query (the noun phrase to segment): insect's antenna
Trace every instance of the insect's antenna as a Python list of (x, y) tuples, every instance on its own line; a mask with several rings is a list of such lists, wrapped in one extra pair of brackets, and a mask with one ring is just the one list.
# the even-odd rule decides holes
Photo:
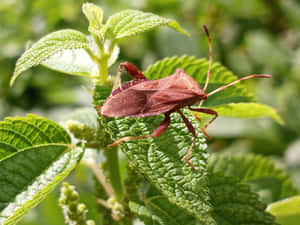
[(203, 25), (204, 30), (207, 36), (209, 43), (209, 68), (208, 68), (206, 80), (204, 88), (203, 89), (205, 93), (206, 90), (209, 82), (211, 69), (212, 59), (212, 45), (210, 36), (207, 28), (206, 25)]
[(259, 75), (255, 74), (254, 75), (250, 75), (245, 77), (243, 77), (226, 85), (220, 87), (214, 90), (207, 94), (207, 97), (212, 95), (229, 87), (244, 80), (250, 79), (253, 78), (270, 78), (273, 76), (264, 74)]

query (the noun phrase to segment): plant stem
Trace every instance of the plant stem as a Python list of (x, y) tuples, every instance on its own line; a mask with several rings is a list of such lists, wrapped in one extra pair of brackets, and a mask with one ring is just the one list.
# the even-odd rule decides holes
[[(115, 197), (115, 201), (121, 202), (123, 199), (124, 192), (121, 180), (120, 172), (118, 155), (118, 151), (116, 147), (113, 148), (105, 149), (104, 152), (105, 155), (107, 160), (105, 169), (106, 168), (111, 184)], [(97, 77), (97, 81), (100, 85), (105, 83), (107, 79), (108, 75), (108, 62), (111, 55), (113, 51), (114, 45), (115, 47), (115, 42), (112, 42), (110, 46), (109, 47), (108, 52), (105, 52), (105, 50), (104, 46), (105, 40), (100, 40), (97, 36), (93, 34), (93, 37), (99, 49), (100, 56), (96, 57), (99, 70), (99, 77)]]
[(114, 196), (114, 192), (112, 188), (105, 180), (104, 174), (103, 173), (101, 169), (93, 162), (85, 164), (90, 167), (90, 168), (93, 172), (95, 176), (99, 182), (103, 187), (106, 193), (109, 197), (113, 197)]
[(107, 162), (106, 163), (106, 167), (107, 171), (109, 174), (109, 178), (111, 182), (111, 185), (114, 191), (115, 195), (115, 199), (120, 202), (123, 200), (124, 193), (123, 188), (123, 186), (121, 180), (119, 164), (118, 151), (116, 147), (112, 147), (114, 148), (106, 149), (104, 150), (104, 154), (105, 154)]
[(108, 72), (108, 62), (109, 56), (105, 55), (102, 55), (100, 61), (99, 59), (98, 67), (100, 72), (99, 76), (100, 74), (100, 84), (106, 83), (104, 82), (107, 80)]

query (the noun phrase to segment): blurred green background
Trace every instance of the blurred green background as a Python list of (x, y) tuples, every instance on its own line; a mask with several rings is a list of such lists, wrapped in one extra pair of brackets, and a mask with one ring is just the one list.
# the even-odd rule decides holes
[[(300, 3), (296, 0), (253, 0), (249, 1), (229, 0), (212, 0), (208, 1), (190, 0), (166, 0), (162, 1), (150, 0), (105, 0), (103, 1), (91, 1), (103, 8), (105, 20), (110, 15), (124, 9), (137, 9), (152, 12), (159, 15), (176, 19), (191, 35), (190, 39), (168, 28), (161, 28), (122, 42), (119, 61), (130, 61), (142, 69), (164, 57), (187, 54), (199, 57), (208, 57), (208, 41), (202, 29), (203, 23), (208, 26), (213, 42), (213, 60), (220, 62), (239, 76), (255, 73), (266, 73), (274, 75), (272, 79), (249, 81), (249, 88), (256, 92), (260, 102), (270, 105), (277, 109), (287, 125), (281, 126), (270, 120), (264, 119), (243, 120), (239, 119), (219, 118), (207, 131), (213, 137), (209, 144), (210, 152), (256, 153), (270, 156), (286, 169), (300, 190)], [(24, 115), (29, 112), (44, 116), (60, 122), (73, 110), (83, 106), (91, 106), (91, 97), (82, 86), (91, 87), (89, 81), (79, 77), (60, 74), (41, 67), (36, 67), (26, 72), (16, 81), (13, 88), (9, 88), (9, 81), (17, 59), (24, 51), (26, 47), (43, 36), (58, 29), (71, 28), (87, 33), (88, 23), (81, 11), (81, 4), (86, 1), (74, 0), (54, 0), (50, 1), (26, 0), (0, 0), (0, 118), (17, 115)], [(20, 224), (31, 224), (56, 225), (64, 224), (61, 212), (57, 205), (58, 189), (38, 207), (27, 215)], [(90, 212), (90, 217), (98, 220), (95, 200), (92, 196), (93, 188), (92, 175), (83, 167), (79, 167), (68, 180), (77, 185), (83, 202), (87, 202)], [(114, 75), (117, 68), (117, 62), (111, 70)]]

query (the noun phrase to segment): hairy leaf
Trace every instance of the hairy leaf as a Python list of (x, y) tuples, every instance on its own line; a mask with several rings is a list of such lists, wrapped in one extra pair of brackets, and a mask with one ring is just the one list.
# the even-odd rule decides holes
[[(40, 64), (50, 69), (54, 70), (72, 75), (77, 75), (90, 77), (97, 76), (100, 74), (98, 65), (97, 64), (84, 49), (68, 49), (57, 52), (53, 55), (49, 57), (44, 61)], [(116, 44), (108, 61), (108, 67), (115, 63), (118, 57), (119, 53), (119, 48)], [(94, 55), (99, 55), (99, 50), (92, 36), (87, 36), (89, 43), (89, 47), (91, 52), (92, 51)], [(104, 42), (104, 47), (106, 50), (109, 46), (109, 41)]]
[(89, 26), (88, 29), (90, 33), (98, 35), (100, 37), (102, 37), (101, 33), (101, 29), (103, 25), (102, 23), (103, 21), (103, 12), (101, 8), (94, 4), (90, 3), (84, 3), (82, 7), (82, 10), (84, 14), (87, 18), (89, 22)]
[(275, 219), (272, 215), (265, 211), (266, 205), (259, 200), (258, 195), (251, 191), (249, 185), (241, 183), (235, 178), (230, 176), (226, 176), (222, 173), (210, 173), (209, 180), (210, 191), (210, 195), (213, 207), (213, 216), (218, 225), (241, 225), (239, 224), (248, 225), (260, 225), (265, 224), (272, 225), (276, 224)]
[(113, 82), (109, 81), (105, 84), (103, 85), (97, 85), (93, 91), (93, 104), (97, 106), (102, 106), (104, 103), (107, 97), (111, 94), (112, 90)]
[[(266, 205), (261, 202), (258, 198), (258, 195), (251, 191), (247, 184), (243, 184), (233, 177), (229, 176), (225, 176), (221, 173), (209, 173), (209, 193), (211, 197), (212, 209), (210, 215), (217, 225), (238, 225), (242, 224), (247, 225), (275, 224), (274, 217), (265, 211)], [(144, 196), (141, 202), (137, 200), (130, 202), (129, 206), (134, 213), (147, 225), (157, 224), (161, 225), (170, 224), (189, 224), (193, 225), (198, 224), (209, 224), (209, 222), (200, 221), (194, 216), (189, 213), (184, 209), (170, 203), (166, 197), (152, 187), (147, 187), (147, 185), (143, 185), (147, 188), (140, 189), (140, 196)]]
[(274, 162), (265, 157), (252, 155), (224, 155), (214, 154), (209, 159), (209, 170), (213, 172), (221, 172), (227, 175), (233, 176), (238, 178), (241, 182), (245, 182), (249, 184), (254, 192), (258, 192), (261, 198), (267, 203), (273, 202), (284, 198), (292, 196), (297, 194), (298, 192), (296, 188), (293, 184), (291, 180), (285, 172), (281, 169), (275, 166)]
[(64, 129), (52, 121), (33, 115), (29, 115), (25, 117), (6, 118), (4, 122), (0, 122), (0, 150), (1, 154), (0, 163), (0, 224), (14, 224), (32, 208), (45, 198), (48, 193), (52, 191), (59, 182), (66, 177), (80, 159), (83, 152), (82, 148), (76, 148), (72, 146), (70, 137)]
[[(195, 166), (196, 170), (193, 171), (189, 165), (185, 162), (184, 158), (192, 141), (193, 137), (188, 131), (178, 114), (175, 113), (171, 115), (171, 126), (160, 137), (154, 138), (144, 139), (137, 141), (132, 141), (120, 144), (121, 148), (131, 162), (139, 172), (147, 176), (151, 181), (168, 199), (171, 203), (184, 208), (190, 213), (195, 215), (199, 220), (207, 222), (207, 224), (213, 223), (210, 219), (209, 214), (210, 208), (207, 183), (207, 164), (206, 160), (207, 154), (205, 150), (206, 146), (200, 132), (190, 158), (191, 163)], [(127, 136), (137, 136), (150, 134), (163, 120), (163, 116), (158, 116), (154, 117), (131, 119), (129, 118), (103, 119), (107, 126), (107, 128), (114, 140)], [(192, 115), (187, 115), (194, 125), (197, 130), (200, 130), (198, 123), (194, 121)]]
[(282, 225), (295, 225), (299, 223), (300, 219), (300, 196), (296, 196), (289, 198), (273, 203), (269, 205), (267, 210), (276, 217), (276, 221)]
[(190, 225), (195, 225), (197, 221), (196, 217), (190, 213), (185, 209), (177, 206), (173, 204), (160, 192), (152, 185), (146, 182), (144, 182), (139, 185), (138, 192), (139, 196), (142, 196), (140, 200), (139, 199), (135, 199), (129, 203), (130, 209), (142, 220), (143, 220), (146, 225), (159, 224), (174, 224), (179, 225), (183, 224)]
[[(188, 225), (195, 225), (196, 219), (192, 216), (188, 214), (184, 214), (184, 211), (178, 207), (167, 204), (161, 205), (164, 201), (168, 201), (162, 195), (159, 204), (144, 205), (143, 203), (139, 202), (130, 201), (129, 204), (131, 211), (137, 215), (139, 219), (141, 219), (145, 224), (146, 225), (170, 225), (168, 224), (177, 225), (185, 224)], [(168, 211), (165, 211), (165, 207), (167, 210)], [(169, 207), (167, 209), (165, 206)]]
[[(269, 117), (282, 124), (282, 121), (274, 109), (265, 105), (252, 103), (250, 102), (255, 102), (254, 95), (247, 90), (245, 84), (238, 84), (209, 97), (203, 104), (205, 107), (209, 107), (217, 111), (220, 116), (224, 116), (242, 118), (251, 118), (265, 116)], [(175, 73), (178, 68), (184, 69), (186, 73), (193, 77), (200, 85), (202, 87), (204, 87), (208, 66), (208, 62), (204, 59), (196, 59), (195, 57), (185, 56), (179, 57), (166, 58), (149, 67), (145, 72), (146, 77), (152, 80), (155, 79), (159, 79)], [(212, 67), (207, 93), (221, 86), (229, 83), (238, 79), (239, 78), (234, 75), (227, 69), (216, 62)], [(240, 103), (238, 104), (232, 104), (234, 103)], [(204, 117), (208, 117), (205, 114)]]
[(51, 33), (47, 35), (34, 44), (33, 46), (24, 52), (22, 56), (18, 60), (12, 77), (9, 85), (12, 85), (17, 77), (23, 72), (28, 69), (32, 67), (40, 64), (45, 61), (49, 57), (63, 50), (70, 49), (89, 49), (89, 42), (84, 34), (76, 30), (66, 29), (67, 30), (62, 30)]
[(157, 27), (165, 25), (186, 35), (188, 35), (188, 33), (182, 29), (178, 23), (175, 20), (169, 19), (150, 13), (143, 12), (135, 10), (124, 10), (109, 17), (109, 18), (103, 29), (103, 34), (110, 39), (119, 39), (136, 35), (140, 33), (148, 31)]

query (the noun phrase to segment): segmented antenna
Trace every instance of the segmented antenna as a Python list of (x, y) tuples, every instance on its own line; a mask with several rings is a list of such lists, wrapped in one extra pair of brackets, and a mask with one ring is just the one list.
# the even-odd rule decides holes
[(212, 95), (229, 87), (244, 80), (254, 78), (270, 78), (273, 76), (265, 74), (261, 74), (257, 75), (258, 74), (254, 74), (252, 75), (251, 75), (244, 77), (241, 78), (226, 85), (220, 87), (214, 90), (207, 94), (207, 97)]
[(207, 28), (206, 25), (203, 25), (204, 30), (207, 36), (209, 43), (209, 67), (207, 73), (206, 82), (204, 87), (203, 89), (205, 93), (206, 90), (209, 82), (211, 69), (212, 59), (212, 48), (211, 39)]

